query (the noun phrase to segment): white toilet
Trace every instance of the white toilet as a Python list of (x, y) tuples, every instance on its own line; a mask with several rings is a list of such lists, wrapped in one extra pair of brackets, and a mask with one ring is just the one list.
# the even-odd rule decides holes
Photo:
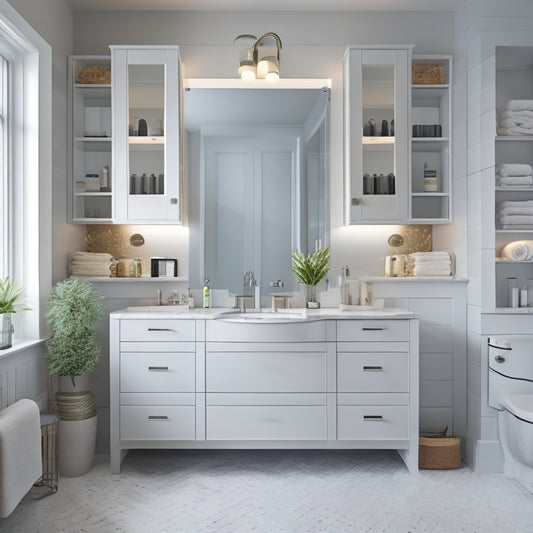
[(499, 425), (500, 439), (504, 456), (504, 473), (518, 481), (533, 493), (533, 343), (531, 338), (518, 337), (506, 338), (491, 338), (489, 340), (489, 405), (499, 410)]

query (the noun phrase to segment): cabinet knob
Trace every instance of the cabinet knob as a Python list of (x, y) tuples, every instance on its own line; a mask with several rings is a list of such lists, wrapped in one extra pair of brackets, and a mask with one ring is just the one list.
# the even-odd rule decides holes
[(170, 199), (170, 204), (175, 205), (179, 202), (178, 201), (177, 198), (173, 198), (175, 197), (171, 198)]
[(500, 355), (498, 355), (495, 357), (495, 361), (498, 363), (504, 363), (506, 359), (504, 359), (506, 358)]
[(353, 197), (351, 201), (351, 205), (353, 206), (357, 206), (360, 205), (360, 199), (355, 197)]

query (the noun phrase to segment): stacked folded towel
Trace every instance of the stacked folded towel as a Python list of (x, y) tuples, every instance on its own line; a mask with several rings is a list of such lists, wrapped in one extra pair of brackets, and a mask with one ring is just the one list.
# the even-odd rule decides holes
[(522, 240), (520, 241), (516, 241), (509, 243), (502, 248), (501, 254), (501, 258), (504, 259), (518, 261), (526, 261), (533, 260), (533, 240)]
[(409, 256), (413, 266), (412, 272), (415, 277), (426, 276), (450, 276), (452, 273), (452, 261), (449, 252), (439, 251), (433, 252), (419, 252), (410, 254)]
[(497, 134), (502, 136), (513, 135), (533, 135), (533, 100), (511, 100), (498, 109), (497, 114)]
[(500, 164), (496, 166), (496, 185), (502, 187), (533, 186), (533, 167), (528, 164)]
[(72, 255), (70, 264), (71, 274), (77, 276), (110, 277), (111, 271), (110, 271), (112, 256), (106, 253), (78, 252), (74, 252)]
[(533, 229), (533, 200), (527, 200), (525, 201), (504, 201), (499, 204), (496, 211), (496, 220), (498, 228), (503, 229)]

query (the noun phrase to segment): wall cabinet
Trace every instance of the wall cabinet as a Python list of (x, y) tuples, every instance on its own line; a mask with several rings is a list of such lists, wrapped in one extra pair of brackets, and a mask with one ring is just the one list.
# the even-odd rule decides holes
[(121, 461), (129, 448), (250, 448), (397, 449), (411, 471), (418, 469), (418, 318), (380, 319), (320, 319), (290, 323), (239, 323), (218, 319), (139, 318), (125, 311), (110, 314), (110, 444), (112, 473), (119, 473)]
[(113, 171), (115, 191), (114, 198), (114, 219), (118, 222), (136, 222), (147, 223), (178, 222), (180, 218), (180, 176), (181, 154), (180, 109), (182, 98), (182, 86), (180, 74), (180, 59), (178, 47), (129, 47), (111, 46), (112, 59), (113, 131)]
[[(450, 222), (451, 216), (451, 137), (451, 56), (411, 56), (411, 47), (403, 47), (375, 49), (348, 47), (345, 57), (345, 157), (346, 212), (347, 224), (375, 223), (420, 223), (429, 224)], [(441, 68), (443, 75), (442, 83), (411, 84), (411, 65), (427, 65)]]
[(396, 49), (373, 49), (349, 47), (345, 55), (345, 162), (348, 223), (388, 223), (408, 219), (409, 144), (409, 78), (412, 47), (400, 47)]
[(79, 223), (109, 223), (112, 218), (112, 193), (111, 180), (112, 138), (110, 56), (71, 56), (69, 60), (70, 129), (69, 136), (71, 158), (68, 167), (68, 192), (69, 204), (68, 217), (70, 222)]

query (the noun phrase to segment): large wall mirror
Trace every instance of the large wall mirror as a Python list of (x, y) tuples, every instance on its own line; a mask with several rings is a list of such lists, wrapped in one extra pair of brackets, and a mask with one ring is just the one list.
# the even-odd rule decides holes
[[(271, 87), (243, 85), (237, 80), (218, 80), (219, 87), (209, 87), (205, 80), (190, 80), (184, 99), (184, 121), (187, 149), (186, 169), (189, 184), (190, 264), (189, 273), (191, 287), (201, 287), (204, 276), (209, 278), (212, 289), (228, 289), (231, 294), (243, 294), (244, 274), (252, 272), (260, 291), (262, 307), (270, 305), (270, 293), (291, 292), (297, 289), (291, 269), (291, 252), (296, 250), (308, 253), (329, 242), (328, 185), (328, 118), (329, 90), (325, 84), (309, 80), (295, 80)], [(275, 287), (278, 280), (283, 281), (283, 288)]]

